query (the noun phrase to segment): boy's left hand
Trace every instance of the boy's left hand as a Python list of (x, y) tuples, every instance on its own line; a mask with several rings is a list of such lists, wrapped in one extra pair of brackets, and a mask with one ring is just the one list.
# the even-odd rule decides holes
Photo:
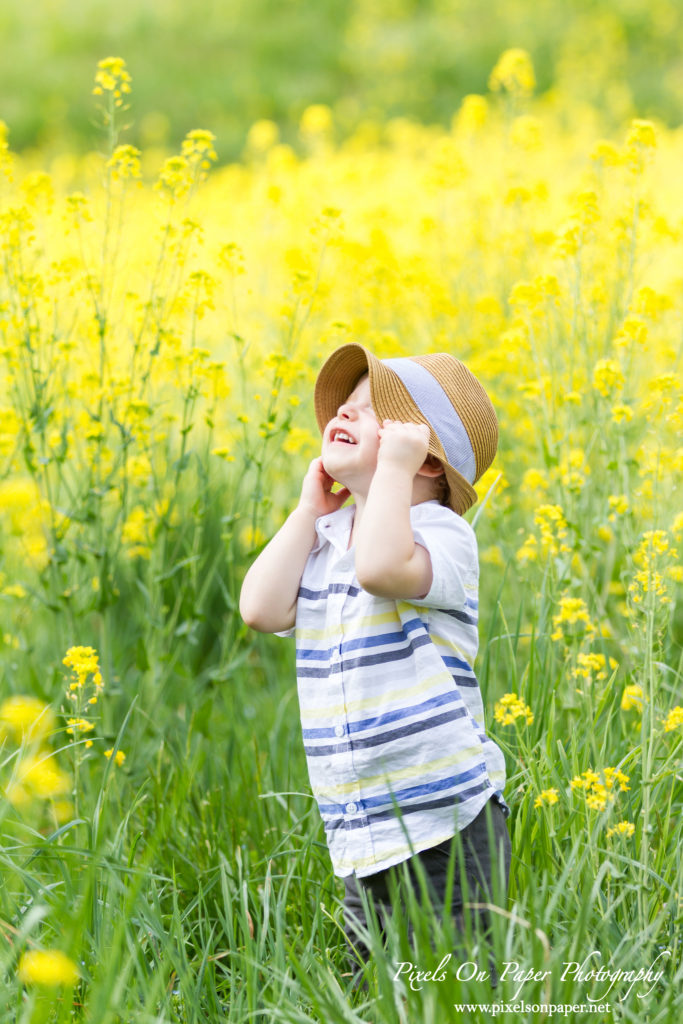
[(414, 475), (422, 466), (428, 453), (430, 430), (427, 424), (407, 423), (385, 419), (379, 429), (380, 445), (378, 455), (378, 463), (391, 462), (410, 471)]

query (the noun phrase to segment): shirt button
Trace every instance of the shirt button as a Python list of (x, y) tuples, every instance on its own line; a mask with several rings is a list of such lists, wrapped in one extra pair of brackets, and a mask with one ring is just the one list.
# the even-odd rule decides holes
[(336, 724), (334, 731), (336, 736), (338, 737), (342, 737), (345, 733), (345, 729), (343, 725), (339, 724), (337, 726)]
[(354, 814), (358, 810), (357, 803), (351, 802), (346, 805), (346, 812), (350, 814)]

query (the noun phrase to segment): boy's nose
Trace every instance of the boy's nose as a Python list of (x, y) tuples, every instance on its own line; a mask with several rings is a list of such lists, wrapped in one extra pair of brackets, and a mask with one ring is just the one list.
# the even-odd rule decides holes
[(337, 416), (343, 418), (348, 418), (350, 419), (357, 414), (357, 411), (352, 403), (344, 402), (338, 409)]

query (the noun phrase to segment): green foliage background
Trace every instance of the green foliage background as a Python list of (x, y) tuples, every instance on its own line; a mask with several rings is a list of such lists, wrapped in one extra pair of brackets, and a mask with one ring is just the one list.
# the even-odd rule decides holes
[(92, 105), (83, 87), (98, 59), (110, 54), (124, 57), (134, 81), (131, 143), (176, 146), (187, 130), (200, 125), (217, 134), (221, 159), (231, 159), (241, 151), (249, 124), (262, 117), (277, 120), (287, 141), (293, 141), (301, 111), (313, 102), (332, 106), (342, 135), (368, 117), (404, 116), (447, 123), (466, 93), (486, 91), (488, 76), (502, 50), (519, 45), (530, 52), (538, 78), (538, 91), (562, 110), (567, 95), (599, 107), (608, 127), (636, 114), (677, 125), (683, 112), (683, 4), (678, 0), (492, 0), (310, 0), (122, 0), (4, 0), (0, 8), (0, 115), (11, 127), (13, 149), (90, 149), (100, 141), (91, 121)]

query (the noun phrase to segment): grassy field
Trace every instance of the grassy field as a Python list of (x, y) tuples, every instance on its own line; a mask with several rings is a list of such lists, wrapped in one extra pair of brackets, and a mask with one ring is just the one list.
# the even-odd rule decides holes
[[(466, 98), (446, 128), (393, 119), (364, 124), (338, 145), (331, 109), (317, 104), (301, 113), (299, 153), (281, 141), (272, 121), (253, 124), (244, 160), (217, 168), (211, 133), (192, 130), (174, 157), (134, 149), (119, 130), (130, 94), (123, 61), (99, 67), (97, 84), (105, 154), (72, 155), (40, 166), (0, 145), (0, 356), (1, 743), (0, 1018), (9, 1022), (399, 1022), (489, 1019), (483, 1004), (523, 1001), (531, 1008), (495, 1012), (506, 1020), (540, 1021), (542, 1003), (576, 1004), (570, 1019), (677, 1023), (683, 1010), (682, 923), (681, 477), (681, 135), (643, 120), (627, 121), (607, 140), (583, 106), (566, 122), (533, 97), (529, 56), (513, 51), (496, 63), (489, 91)], [(468, 518), (476, 528), (481, 560), (479, 676), (491, 732), (506, 754), (513, 860), (509, 898), (497, 916), (491, 956), (508, 969), (497, 991), (460, 964), (488, 962), (483, 936), (471, 936), (465, 954), (425, 906), (413, 906), (414, 946), (395, 928), (384, 951), (375, 932), (365, 992), (350, 992), (341, 926), (341, 884), (333, 877), (305, 766), (297, 714), (292, 642), (249, 632), (235, 608), (244, 569), (296, 502), (303, 473), (319, 444), (310, 401), (317, 368), (333, 347), (353, 338), (383, 357), (446, 350), (465, 360), (488, 387), (501, 422), (500, 448)], [(399, 962), (430, 969), (451, 953), (444, 979), (414, 991)]]

